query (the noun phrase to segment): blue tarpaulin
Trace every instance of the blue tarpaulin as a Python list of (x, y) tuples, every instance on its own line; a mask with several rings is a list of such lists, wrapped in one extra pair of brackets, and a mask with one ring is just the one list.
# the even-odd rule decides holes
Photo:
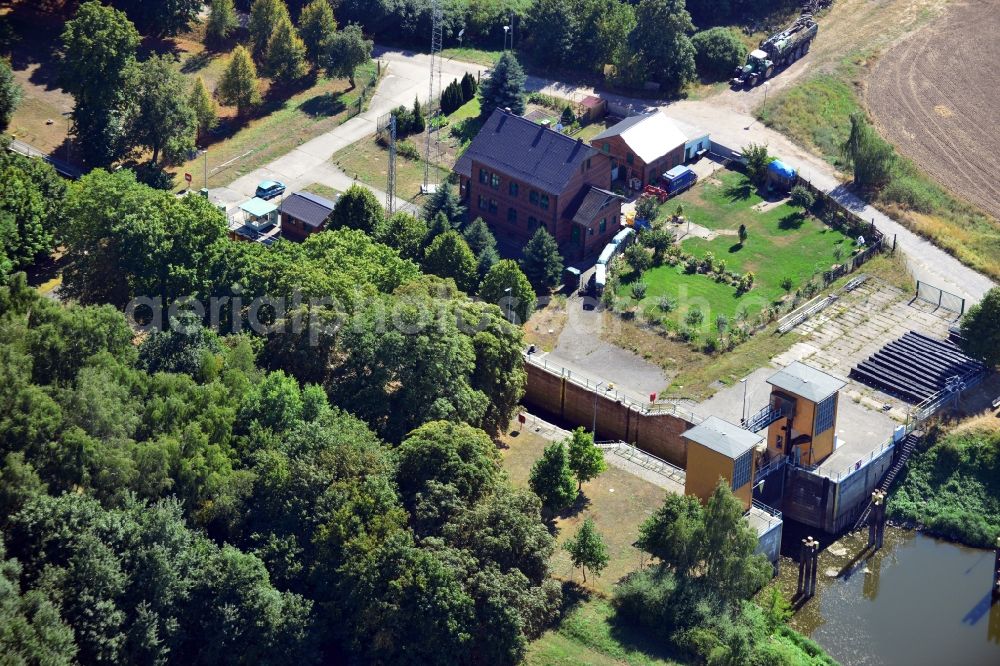
[(779, 160), (773, 160), (768, 166), (768, 171), (774, 175), (784, 179), (793, 179), (796, 175), (795, 169)]

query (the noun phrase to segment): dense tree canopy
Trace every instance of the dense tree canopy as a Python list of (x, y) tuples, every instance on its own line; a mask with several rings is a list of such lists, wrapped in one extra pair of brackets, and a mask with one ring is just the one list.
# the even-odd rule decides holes
[(729, 28), (716, 27), (693, 35), (691, 41), (695, 51), (695, 59), (698, 70), (701, 75), (711, 80), (726, 80), (737, 67), (743, 64), (746, 58), (747, 50), (738, 33)]
[(127, 150), (126, 136), (132, 111), (130, 84), (134, 79), (136, 51), (139, 41), (139, 34), (126, 15), (95, 0), (90, 0), (81, 4), (75, 17), (66, 23), (62, 36), (62, 54), (60, 66), (60, 81), (63, 88), (75, 98), (73, 114), (74, 130), (84, 151), (84, 158), (90, 164), (101, 166), (109, 165)]
[(962, 348), (969, 354), (984, 361), (988, 366), (995, 367), (1000, 365), (1000, 288), (994, 287), (988, 291), (980, 302), (971, 306), (961, 321)]
[(20, 102), (22, 97), (22, 92), (21, 88), (14, 79), (12, 70), (9, 61), (0, 57), (0, 131), (6, 130), (14, 113)]
[(151, 149), (151, 162), (155, 164), (161, 155), (169, 162), (178, 160), (193, 149), (198, 120), (194, 110), (190, 105), (186, 81), (169, 56), (154, 55), (140, 65), (137, 81), (136, 98), (137, 113), (132, 126), (133, 143)]

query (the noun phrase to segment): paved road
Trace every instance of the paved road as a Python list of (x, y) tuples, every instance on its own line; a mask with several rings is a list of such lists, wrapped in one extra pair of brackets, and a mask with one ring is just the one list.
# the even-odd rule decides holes
[[(237, 179), (226, 187), (211, 190), (212, 199), (231, 207), (253, 196), (258, 183), (263, 180), (278, 180), (286, 184), (290, 192), (314, 183), (319, 183), (344, 191), (355, 181), (330, 162), (331, 156), (337, 151), (374, 133), (378, 117), (400, 105), (411, 106), (417, 97), (426, 102), (429, 85), (429, 56), (393, 49), (377, 48), (374, 55), (388, 65), (388, 69), (369, 105), (369, 109), (332, 130), (301, 145), (274, 161)], [(480, 66), (446, 59), (442, 68), (442, 84), (446, 85), (455, 78), (461, 78), (467, 72), (477, 73), (484, 69)], [(404, 209), (411, 205), (407, 202), (397, 199), (397, 209)], [(385, 200), (385, 192), (372, 188), (381, 200)]]
[[(732, 95), (722, 95), (709, 101), (681, 101), (670, 103), (638, 99), (530, 76), (527, 82), (528, 89), (578, 100), (596, 92), (613, 104), (638, 112), (661, 108), (671, 117), (710, 131), (714, 140), (737, 150), (750, 142), (767, 144), (772, 152), (799, 170), (803, 176), (866, 219), (871, 219), (890, 238), (895, 237), (914, 277), (962, 296), (974, 302), (995, 284), (990, 279), (967, 267), (947, 253), (859, 199), (844, 186), (834, 167), (799, 147), (781, 134), (765, 127), (741, 110), (754, 105), (745, 98), (734, 99)], [(258, 182), (267, 179), (276, 179), (286, 183), (291, 191), (313, 183), (321, 183), (343, 191), (355, 181), (329, 162), (333, 153), (373, 133), (377, 117), (401, 104), (410, 105), (416, 95), (426, 101), (429, 78), (429, 59), (427, 55), (379, 47), (375, 55), (389, 64), (389, 69), (373, 99), (368, 110), (331, 131), (304, 144), (269, 164), (236, 180), (227, 187), (213, 190), (212, 197), (231, 206), (252, 196)], [(483, 67), (448, 59), (443, 66), (443, 84), (468, 72), (479, 73)], [(745, 97), (764, 97), (763, 87), (745, 93)], [(400, 199), (396, 207), (404, 209), (411, 205)], [(372, 187), (381, 200), (386, 195)]]

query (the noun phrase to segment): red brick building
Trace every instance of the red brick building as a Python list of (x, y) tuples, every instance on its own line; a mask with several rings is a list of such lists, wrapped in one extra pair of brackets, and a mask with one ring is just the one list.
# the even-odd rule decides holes
[(495, 110), (454, 167), (460, 178), (460, 193), (471, 219), (482, 216), (500, 240), (507, 240), (523, 246), (539, 227), (544, 227), (554, 236), (566, 258), (575, 259), (598, 253), (620, 228), (621, 198), (610, 191), (611, 178), (609, 159), (583, 142), (501, 110)]
[(641, 189), (648, 184), (656, 184), (664, 172), (684, 162), (687, 135), (680, 129), (662, 112), (657, 111), (627, 118), (591, 139), (591, 145), (602, 154), (609, 158), (613, 180), (621, 180), (630, 188)]

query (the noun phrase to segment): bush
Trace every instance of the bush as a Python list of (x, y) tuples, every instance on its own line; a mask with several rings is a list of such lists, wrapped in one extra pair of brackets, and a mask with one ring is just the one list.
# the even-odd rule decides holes
[(407, 159), (417, 161), (421, 160), (422, 157), (418, 148), (411, 140), (403, 140), (398, 142), (397, 143), (397, 154)]
[(692, 306), (688, 311), (685, 318), (685, 321), (688, 326), (694, 327), (698, 327), (702, 325), (704, 321), (704, 314), (699, 306)]
[(781, 288), (787, 293), (791, 291), (793, 284), (792, 278), (786, 276), (782, 280), (780, 284)]
[(807, 210), (811, 208), (815, 202), (815, 197), (809, 189), (801, 185), (797, 185), (792, 188), (790, 195), (790, 202), (792, 205), (800, 207)]
[(745, 62), (747, 50), (740, 37), (733, 29), (721, 27), (717, 27), (694, 34), (691, 40), (696, 52), (695, 61), (699, 74), (704, 78), (710, 80), (726, 80), (736, 68)]
[(706, 353), (711, 354), (716, 352), (719, 347), (719, 343), (717, 339), (713, 337), (709, 337), (704, 341), (702, 349)]
[(642, 282), (637, 282), (631, 286), (631, 293), (633, 298), (637, 301), (641, 301), (645, 297), (647, 289), (646, 283)]
[(641, 244), (636, 243), (628, 247), (623, 254), (628, 263), (638, 275), (649, 269), (652, 264), (652, 258), (649, 252)]
[(659, 208), (659, 204), (656, 198), (651, 196), (643, 196), (636, 202), (635, 209), (636, 218), (650, 221), (655, 219)]
[(666, 296), (663, 296), (658, 299), (657, 303), (657, 307), (661, 312), (668, 313), (675, 309), (676, 305), (674, 301), (670, 298)]

